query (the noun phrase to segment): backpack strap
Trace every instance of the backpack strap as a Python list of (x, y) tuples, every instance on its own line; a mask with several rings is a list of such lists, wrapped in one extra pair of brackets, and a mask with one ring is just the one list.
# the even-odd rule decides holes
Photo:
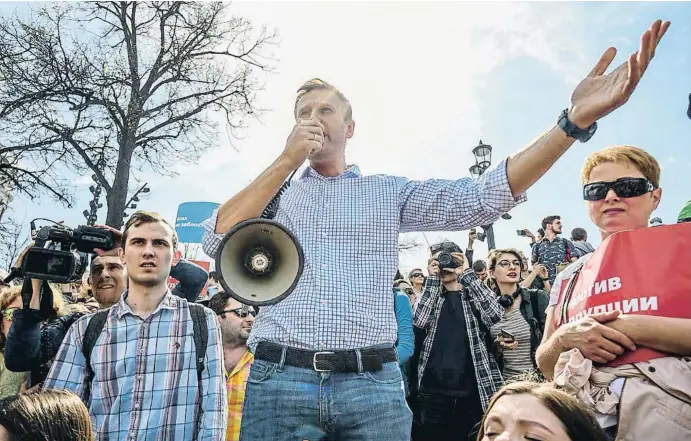
[(204, 360), (208, 343), (208, 327), (203, 306), (195, 303), (188, 303), (193, 324), (193, 329), (196, 354), (198, 377), (198, 381), (201, 381), (201, 377), (202, 373), (205, 368)]
[(97, 341), (105, 326), (106, 321), (108, 317), (109, 309), (104, 310), (100, 310), (93, 315), (88, 324), (83, 339), (82, 346), (82, 350), (85, 360), (86, 376), (85, 380), (86, 390), (85, 392), (86, 396), (90, 396), (90, 387), (94, 376), (94, 372), (90, 362), (93, 349)]

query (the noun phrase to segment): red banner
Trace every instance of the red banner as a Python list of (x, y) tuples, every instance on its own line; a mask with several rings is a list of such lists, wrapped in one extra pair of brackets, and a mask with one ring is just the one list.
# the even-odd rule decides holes
[[(210, 268), (210, 262), (194, 260), (188, 260), (188, 261), (200, 266), (209, 272)], [(172, 291), (179, 282), (178, 280), (172, 277), (168, 277), (168, 287)], [(199, 296), (203, 297), (206, 296), (208, 281), (202, 290)]]
[[(617, 233), (606, 239), (585, 264), (577, 277), (571, 294), (567, 300), (568, 305), (566, 311), (562, 311), (562, 306), (570, 279), (565, 279), (561, 284), (559, 302), (555, 310), (556, 325), (574, 321), (592, 314), (618, 310), (625, 314), (634, 314), (691, 319), (691, 223), (651, 227)], [(640, 348), (633, 352), (626, 352), (609, 365), (614, 367), (629, 363), (644, 361), (668, 355), (646, 348)]]

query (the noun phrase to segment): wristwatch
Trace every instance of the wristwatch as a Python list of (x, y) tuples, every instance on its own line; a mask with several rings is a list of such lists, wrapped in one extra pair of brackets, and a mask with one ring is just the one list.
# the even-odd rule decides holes
[(589, 127), (585, 129), (580, 128), (571, 122), (568, 118), (568, 109), (564, 109), (558, 120), (558, 126), (570, 137), (578, 140), (582, 142), (586, 142), (593, 136), (597, 129), (597, 123), (595, 122)]

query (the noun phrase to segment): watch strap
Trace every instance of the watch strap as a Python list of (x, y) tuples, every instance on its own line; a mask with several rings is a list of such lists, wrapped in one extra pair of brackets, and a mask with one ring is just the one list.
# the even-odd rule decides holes
[(582, 142), (587, 142), (593, 135), (597, 129), (597, 122), (595, 122), (590, 126), (584, 129), (579, 127), (569, 120), (568, 115), (568, 109), (564, 109), (560, 115), (558, 122), (558, 126), (570, 137), (578, 140)]

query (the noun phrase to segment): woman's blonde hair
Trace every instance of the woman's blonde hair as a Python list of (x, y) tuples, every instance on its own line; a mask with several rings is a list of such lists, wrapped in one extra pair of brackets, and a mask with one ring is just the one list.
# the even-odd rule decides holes
[[(55, 284), (48, 283), (53, 295), (53, 309), (55, 317), (60, 317), (75, 312), (86, 312), (86, 309), (81, 305), (72, 305), (67, 303), (61, 291)], [(0, 291), (0, 311), (5, 309), (17, 299), (21, 297), (22, 286), (11, 286)], [(0, 333), (0, 351), (4, 351), (5, 339), (7, 338)], [(0, 316), (0, 324), (4, 318)]]
[[(498, 262), (499, 257), (503, 254), (512, 254), (521, 262), (520, 267), (520, 271), (523, 272), (523, 262), (520, 253), (517, 249), (513, 248), (505, 248), (501, 249), (495, 249), (491, 251), (487, 259), (488, 263), (488, 271), (494, 271)], [(485, 280), (486, 286), (497, 293), (500, 293), (499, 287), (494, 277), (490, 273)]]
[(593, 169), (600, 164), (609, 162), (629, 164), (633, 166), (637, 169), (657, 188), (660, 183), (660, 166), (656, 159), (646, 151), (637, 147), (625, 145), (608, 147), (602, 150), (594, 152), (587, 157), (582, 167), (581, 176), (582, 185), (588, 183)]

